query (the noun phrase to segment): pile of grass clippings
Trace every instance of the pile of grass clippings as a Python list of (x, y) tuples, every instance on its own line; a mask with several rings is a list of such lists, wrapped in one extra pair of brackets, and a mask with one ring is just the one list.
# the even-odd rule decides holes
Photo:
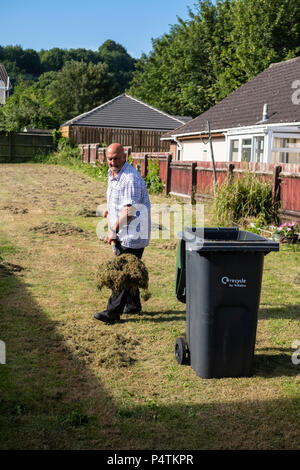
[(97, 216), (96, 211), (88, 208), (84, 208), (80, 210), (76, 213), (77, 216), (88, 217), (95, 217)]
[(52, 222), (48, 222), (34, 227), (30, 229), (31, 231), (38, 232), (46, 234), (56, 234), (61, 236), (74, 234), (75, 233), (84, 233), (83, 229), (74, 226), (70, 224), (58, 223)]
[(14, 214), (24, 214), (28, 213), (28, 209), (23, 207), (17, 206), (15, 206), (11, 204), (10, 205), (6, 205), (1, 207), (1, 210), (5, 210), (9, 211)]
[(134, 255), (130, 254), (122, 254), (122, 255), (115, 257), (111, 260), (99, 266), (97, 272), (97, 287), (100, 291), (104, 286), (116, 292), (120, 292), (124, 288), (135, 290), (139, 288), (146, 290), (148, 289), (148, 282), (149, 280), (148, 271), (144, 263)]
[(98, 348), (95, 355), (95, 359), (98, 365), (106, 368), (117, 367), (128, 367), (133, 364), (136, 360), (136, 348), (139, 346), (140, 342), (134, 338), (131, 338), (129, 335), (113, 334), (110, 331), (109, 336), (104, 336), (102, 332), (103, 343), (101, 348)]

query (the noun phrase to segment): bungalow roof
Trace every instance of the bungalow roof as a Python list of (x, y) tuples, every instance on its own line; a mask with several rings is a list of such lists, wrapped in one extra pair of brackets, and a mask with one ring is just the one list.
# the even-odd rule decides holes
[(70, 126), (74, 125), (78, 126), (119, 128), (132, 129), (163, 130), (172, 130), (192, 119), (185, 117), (172, 116), (126, 94), (123, 94), (105, 103), (62, 124), (61, 126)]
[[(175, 131), (166, 133), (161, 137), (164, 139), (180, 135), (205, 132), (208, 120), (210, 123), (211, 131), (223, 131), (228, 129), (248, 126), (272, 124), (279, 124), (300, 122), (300, 56), (296, 58), (277, 63), (272, 64), (265, 70), (208, 110), (186, 124), (177, 128)], [(267, 104), (267, 118), (262, 122), (263, 110), (265, 104)]]

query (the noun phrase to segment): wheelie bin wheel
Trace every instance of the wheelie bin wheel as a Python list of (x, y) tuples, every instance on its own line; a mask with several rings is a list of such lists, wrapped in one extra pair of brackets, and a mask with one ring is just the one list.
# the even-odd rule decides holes
[(176, 340), (175, 347), (175, 358), (177, 362), (181, 365), (189, 363), (188, 362), (188, 358), (189, 356), (186, 343), (184, 338), (180, 337), (179, 336)]

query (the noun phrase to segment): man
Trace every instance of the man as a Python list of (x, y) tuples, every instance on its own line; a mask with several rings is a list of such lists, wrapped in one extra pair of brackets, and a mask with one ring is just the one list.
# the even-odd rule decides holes
[[(115, 243), (116, 256), (126, 253), (133, 254), (141, 259), (145, 247), (149, 244), (150, 234), (150, 202), (145, 183), (140, 174), (126, 161), (126, 157), (123, 146), (117, 143), (113, 143), (106, 149), (106, 157), (109, 168), (108, 177), (107, 200), (107, 210), (103, 212), (104, 217), (108, 217), (108, 223), (109, 229), (107, 240), (109, 244)], [(140, 295), (138, 289), (135, 293), (129, 289), (124, 289), (119, 293), (113, 292), (107, 304), (107, 309), (94, 315), (95, 318), (109, 324), (113, 324), (120, 320), (121, 313), (141, 313), (141, 308)]]

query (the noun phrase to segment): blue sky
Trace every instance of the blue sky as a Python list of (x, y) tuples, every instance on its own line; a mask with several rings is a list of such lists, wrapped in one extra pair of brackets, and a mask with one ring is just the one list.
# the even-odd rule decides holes
[(0, 30), (0, 46), (20, 45), (25, 49), (30, 48), (37, 51), (54, 47), (70, 49), (79, 47), (96, 50), (106, 39), (111, 39), (123, 45), (131, 55), (137, 58), (144, 52), (148, 54), (152, 47), (150, 38), (156, 38), (169, 31), (171, 25), (177, 23), (177, 16), (188, 20), (188, 6), (195, 12), (195, 0), (74, 0), (25, 0), (0, 0), (1, 25)]

